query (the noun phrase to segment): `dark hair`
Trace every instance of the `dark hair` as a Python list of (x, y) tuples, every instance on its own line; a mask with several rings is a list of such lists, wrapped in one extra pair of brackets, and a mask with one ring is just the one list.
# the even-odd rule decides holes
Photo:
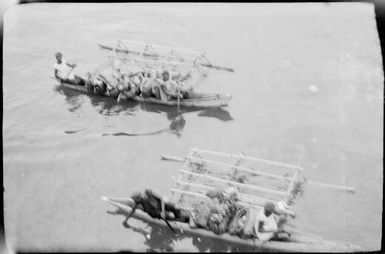
[(134, 192), (131, 196), (132, 199), (136, 202), (140, 201), (141, 197), (141, 193), (139, 191), (135, 191), (137, 192)]
[(60, 52), (57, 52), (55, 55), (56, 59), (59, 55), (62, 56), (64, 55)]
[(265, 211), (273, 212), (275, 207), (274, 203), (269, 201), (265, 203), (264, 207)]

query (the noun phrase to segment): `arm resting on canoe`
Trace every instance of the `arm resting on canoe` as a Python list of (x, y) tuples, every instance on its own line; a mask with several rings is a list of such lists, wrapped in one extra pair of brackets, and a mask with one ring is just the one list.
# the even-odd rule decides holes
[(161, 212), (160, 214), (162, 218), (165, 218), (165, 203), (163, 198), (158, 194), (151, 190), (146, 190), (148, 193), (149, 194), (154, 198), (158, 200), (161, 206)]
[(131, 212), (126, 218), (124, 222), (128, 222), (127, 221), (135, 212), (138, 205), (136, 202), (132, 208)]

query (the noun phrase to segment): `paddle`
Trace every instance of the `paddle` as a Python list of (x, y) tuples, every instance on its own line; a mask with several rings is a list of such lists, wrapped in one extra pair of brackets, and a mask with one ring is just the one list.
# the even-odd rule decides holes
[(50, 76), (50, 78), (56, 81), (60, 82), (62, 81), (54, 77)]
[(162, 219), (164, 220), (169, 228), (175, 233), (176, 233), (175, 229), (172, 227), (166, 218)]
[(180, 95), (181, 97), (180, 90), (180, 84), (181, 83), (177, 82), (178, 91), (177, 102), (177, 112), (179, 112), (180, 108)]
[[(321, 187), (338, 189), (341, 190), (346, 191), (350, 193), (354, 193), (355, 191), (355, 189), (353, 187), (341, 185), (332, 184), (309, 180), (309, 181), (306, 182), (311, 185), (317, 185)], [(186, 160), (186, 159), (178, 157), (165, 155), (161, 155), (161, 159), (163, 160), (167, 160), (179, 162), (185, 162)]]
[(230, 72), (234, 72), (234, 69), (226, 67), (216, 66), (217, 65), (206, 64), (198, 63), (198, 64), (206, 67), (211, 68), (218, 70), (222, 70)]
[(66, 79), (67, 81), (70, 74), (74, 69), (76, 66), (77, 65), (73, 65), (70, 71), (67, 73)]

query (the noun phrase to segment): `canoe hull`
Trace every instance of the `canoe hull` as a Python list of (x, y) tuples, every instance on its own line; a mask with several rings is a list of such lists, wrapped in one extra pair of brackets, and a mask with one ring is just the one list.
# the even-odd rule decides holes
[[(189, 92), (189, 98), (180, 100), (180, 106), (183, 107), (208, 108), (215, 108), (228, 106), (229, 103), (233, 96), (229, 94), (215, 94), (205, 93)], [(134, 96), (126, 99), (129, 100), (133, 100), (138, 102), (170, 106), (177, 106), (177, 100), (166, 101), (162, 101), (158, 99), (152, 97), (148, 98), (144, 98), (140, 96)], [(89, 94), (98, 94), (93, 91), (88, 89), (84, 86), (80, 86), (62, 82), (61, 85), (66, 88)], [(111, 97), (107, 93), (99, 96)]]
[[(282, 252), (357, 252), (362, 251), (360, 247), (349, 244), (341, 243), (337, 243), (329, 241), (317, 239), (313, 242), (306, 243), (294, 242), (285, 242), (275, 241), (263, 242), (257, 239), (242, 239), (238, 237), (227, 234), (217, 235), (207, 230), (198, 228), (191, 228), (188, 224), (175, 221), (169, 221), (170, 225), (176, 230), (178, 234), (195, 235), (215, 240), (219, 240), (234, 244), (240, 245), (251, 248), (255, 250), (277, 251)], [(128, 198), (114, 198), (102, 197), (102, 200), (118, 208), (121, 213), (125, 215), (130, 214), (133, 203), (132, 199)], [(162, 220), (154, 219), (147, 214), (140, 210), (137, 210), (132, 217), (145, 222), (167, 227), (166, 223)]]

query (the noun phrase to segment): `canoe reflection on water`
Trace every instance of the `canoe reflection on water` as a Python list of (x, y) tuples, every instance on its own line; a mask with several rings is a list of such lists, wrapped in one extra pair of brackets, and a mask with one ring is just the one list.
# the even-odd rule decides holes
[[(181, 107), (178, 112), (176, 107), (137, 102), (129, 100), (125, 101), (117, 102), (116, 99), (94, 95), (83, 94), (66, 88), (58, 85), (54, 90), (65, 96), (65, 100), (69, 105), (69, 111), (74, 112), (81, 108), (81, 107), (88, 99), (91, 104), (100, 114), (108, 116), (119, 115), (135, 115), (134, 111), (142, 110), (161, 114), (165, 114), (167, 118), (170, 122), (169, 126), (156, 131), (141, 133), (118, 132), (114, 133), (103, 133), (102, 136), (135, 136), (154, 135), (166, 132), (170, 132), (180, 137), (184, 127), (185, 127), (186, 121), (183, 116), (184, 114), (194, 112), (199, 112), (197, 115), (201, 117), (211, 117), (223, 121), (229, 121), (233, 119), (228, 111), (222, 108), (210, 108), (206, 109), (202, 108), (186, 107)], [(68, 130), (64, 132), (68, 134), (73, 134), (84, 129), (77, 130)]]

